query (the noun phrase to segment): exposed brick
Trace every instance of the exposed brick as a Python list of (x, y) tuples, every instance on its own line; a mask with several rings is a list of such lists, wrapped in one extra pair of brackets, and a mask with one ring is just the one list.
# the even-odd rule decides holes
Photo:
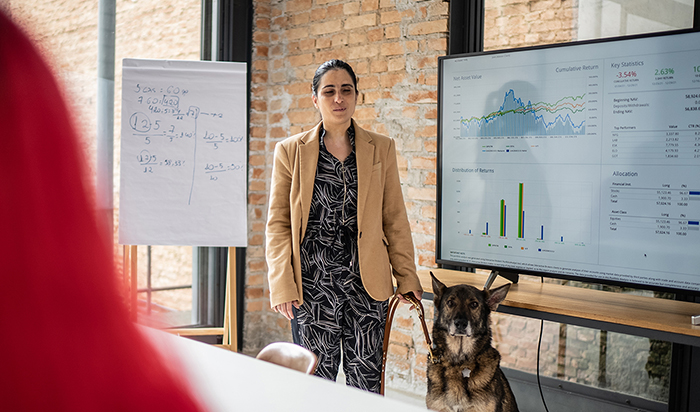
[(408, 190), (408, 195), (409, 199), (418, 200), (423, 200), (432, 201), (436, 200), (436, 193), (435, 188), (414, 188), (410, 187)]
[(402, 109), (402, 117), (406, 118), (410, 118), (412, 119), (417, 118), (418, 108), (417, 106), (407, 106)]
[(333, 35), (331, 39), (332, 47), (337, 48), (338, 48), (347, 44), (348, 44), (348, 38), (347, 33), (340, 33), (340, 34)]
[(430, 51), (441, 51), (443, 52), (447, 51), (447, 38), (439, 38), (437, 39), (428, 39), (427, 42), (427, 49)]
[(418, 23), (409, 26), (409, 35), (416, 36), (420, 35), (424, 35), (434, 33), (446, 33), (448, 28), (447, 23), (447, 19), (442, 19), (440, 20), (430, 21)]
[(253, 41), (256, 42), (265, 43), (269, 42), (269, 32), (255, 32), (253, 35)]
[(285, 128), (279, 127), (272, 127), (274, 128), (270, 128), (270, 137), (273, 138), (282, 138), (287, 136), (287, 134)]
[(306, 54), (305, 54), (294, 56), (290, 56), (289, 58), (289, 62), (292, 67), (302, 66), (312, 64), (313, 62), (313, 55), (309, 53)]
[(248, 161), (250, 166), (257, 166), (264, 165), (265, 163), (265, 158), (264, 156), (256, 155), (250, 155)]
[(267, 187), (265, 182), (259, 181), (252, 181), (250, 182), (249, 183), (249, 188), (248, 186), (249, 191), (265, 191)]
[(362, 11), (365, 12), (377, 10), (379, 7), (379, 0), (362, 0)]
[(377, 22), (377, 15), (373, 13), (367, 14), (356, 16), (351, 16), (346, 19), (344, 26), (345, 30), (349, 30), (362, 27), (375, 26)]
[(265, 204), (267, 200), (267, 195), (265, 194), (249, 194), (248, 199), (250, 204)]
[(246, 312), (261, 312), (263, 309), (263, 302), (261, 301), (247, 301), (246, 304)]
[(275, 71), (277, 72), (273, 72), (270, 76), (270, 79), (272, 83), (280, 83), (285, 82), (288, 80), (286, 71)]
[(262, 245), (263, 244), (264, 236), (262, 235), (251, 235), (253, 236), (249, 236), (248, 246)]
[(310, 19), (310, 13), (308, 12), (303, 12), (305, 13), (300, 13), (295, 15), (291, 17), (290, 21), (291, 25), (297, 26), (299, 25), (303, 25), (308, 23)]
[(404, 42), (394, 42), (392, 43), (385, 43), (381, 45), (381, 55), (387, 56), (392, 55), (399, 55), (404, 53)]
[(409, 103), (437, 103), (437, 91), (424, 91), (422, 92), (413, 92), (409, 93), (408, 100)]
[(395, 39), (401, 37), (401, 30), (400, 26), (396, 25), (394, 26), (390, 26), (385, 28), (385, 37), (388, 39)]
[(428, 252), (423, 252), (418, 254), (418, 264), (422, 266), (429, 267), (435, 267), (435, 257), (434, 253)]
[(382, 12), (380, 15), (380, 23), (384, 25), (399, 22), (402, 20), (402, 13), (398, 11), (388, 11), (386, 12)]
[(391, 335), (391, 341), (396, 344), (400, 345), (404, 345), (408, 346), (413, 344), (413, 340), (411, 336), (411, 335), (402, 332), (397, 330), (392, 330)]
[(348, 44), (354, 45), (355, 44), (365, 44), (368, 42), (367, 35), (365, 31), (353, 31), (348, 37)]
[(394, 320), (395, 326), (400, 328), (407, 329), (409, 330), (413, 328), (413, 323), (414, 325), (413, 319), (412, 317), (408, 317), (396, 316)]
[(388, 69), (388, 64), (386, 60), (373, 60), (370, 64), (370, 71), (373, 73), (377, 73), (386, 72)]
[(291, 123), (300, 124), (310, 123), (314, 123), (316, 118), (316, 112), (309, 110), (305, 110), (301, 111), (292, 112), (288, 113), (288, 117)]
[(343, 5), (341, 4), (336, 4), (338, 5), (334, 5), (330, 6), (326, 9), (328, 18), (338, 17), (342, 17), (343, 15)]
[(266, 46), (255, 46), (254, 48), (255, 52), (254, 53), (256, 57), (267, 57), (269, 48)]
[(259, 111), (266, 111), (267, 109), (267, 102), (263, 100), (257, 100), (251, 102), (251, 109)]
[(324, 35), (337, 32), (342, 29), (342, 22), (339, 20), (327, 21), (329, 22), (318, 23), (311, 25), (310, 30), (311, 34), (316, 35)]
[(391, 73), (389, 74), (385, 74), (380, 77), (380, 82), (382, 87), (389, 88), (393, 87), (398, 84), (404, 81), (405, 77), (405, 73)]
[(370, 42), (376, 42), (382, 40), (384, 35), (384, 32), (382, 28), (378, 28), (376, 29), (372, 29), (367, 31), (367, 40)]
[(368, 107), (370, 108), (357, 108), (353, 117), (357, 120), (366, 120), (375, 119), (377, 115), (376, 110), (372, 107)]
[(370, 58), (379, 55), (379, 47), (375, 44), (370, 44), (370, 45), (351, 47), (347, 49), (347, 55), (350, 60), (365, 58)]
[[(263, 286), (263, 275), (250, 275), (250, 273), (247, 277), (247, 284), (251, 286)], [(257, 262), (251, 262), (247, 265), (251, 271), (265, 271), (267, 266), (264, 261), (259, 261)]]
[(247, 287), (245, 290), (245, 298), (248, 299), (253, 299), (262, 298), (263, 296), (263, 289), (258, 287)]
[(316, 40), (308, 38), (306, 39), (302, 39), (299, 43), (299, 49), (303, 51), (305, 51), (312, 50), (316, 48)]
[(295, 84), (291, 84), (284, 87), (285, 91), (290, 94), (295, 95), (307, 94), (307, 95), (311, 94), (311, 85), (308, 83), (293, 83)]
[(416, 136), (419, 137), (436, 137), (437, 135), (437, 126), (433, 125), (429, 125), (431, 126), (426, 126), (420, 129), (416, 132)]
[(435, 240), (431, 239), (423, 243), (416, 244), (416, 248), (420, 250), (435, 250)]
[(360, 2), (356, 1), (352, 2), (346, 3), (343, 6), (343, 13), (347, 15), (354, 14), (358, 14), (360, 10)]
[(266, 128), (262, 127), (250, 127), (249, 132), (251, 137), (262, 138), (266, 137)]
[(301, 27), (299, 28), (293, 28), (286, 31), (285, 33), (287, 40), (296, 40), (304, 38), (307, 38), (309, 35), (309, 29), (306, 27)]
[(336, 59), (347, 60), (347, 51), (346, 47), (341, 49), (336, 49), (325, 51), (316, 52), (315, 56), (314, 63), (318, 65), (322, 63), (331, 59)]
[(389, 357), (394, 358), (407, 359), (409, 350), (407, 346), (397, 344), (393, 342), (389, 344), (387, 352)]
[(388, 70), (391, 71), (406, 70), (406, 62), (405, 58), (401, 57), (397, 57), (389, 59), (388, 64)]
[(251, 81), (254, 83), (263, 83), (267, 82), (268, 78), (268, 74), (265, 72), (255, 72), (251, 77)]
[(286, 12), (289, 13), (302, 11), (311, 9), (312, 5), (312, 0), (287, 0), (283, 3), (286, 7)]
[(311, 14), (310, 12), (310, 20), (313, 21), (318, 21), (325, 20), (327, 17), (327, 9), (325, 8), (315, 8)]

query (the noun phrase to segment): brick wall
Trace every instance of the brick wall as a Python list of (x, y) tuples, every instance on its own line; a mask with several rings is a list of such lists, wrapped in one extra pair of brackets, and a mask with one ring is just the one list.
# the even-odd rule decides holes
[(316, 68), (325, 61), (335, 57), (349, 62), (356, 71), (360, 95), (354, 118), (362, 127), (394, 137), (397, 142), (400, 174), (416, 247), (417, 263), (423, 266), (434, 266), (436, 133), (437, 113), (437, 57), (445, 54), (448, 4), (440, 0), (368, 0), (348, 1), (326, 0), (257, 0), (255, 4), (253, 43), (249, 206), (251, 231), (248, 250), (248, 275), (246, 291), (245, 351), (252, 353), (270, 341), (291, 339), (288, 321), (270, 310), (263, 243), (271, 165), (274, 145), (285, 137), (312, 128), (321, 119), (311, 102), (311, 81)]
[(489, 0), (485, 4), (484, 50), (490, 50), (521, 47), (543, 44), (559, 43), (576, 40), (578, 31), (578, 0)]

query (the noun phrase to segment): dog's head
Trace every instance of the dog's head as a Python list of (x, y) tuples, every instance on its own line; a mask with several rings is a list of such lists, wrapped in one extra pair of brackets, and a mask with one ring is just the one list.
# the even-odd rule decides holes
[(510, 287), (509, 283), (497, 288), (488, 290), (481, 290), (469, 285), (457, 285), (448, 287), (438, 280), (431, 272), (434, 300), (434, 306), (437, 313), (436, 326), (446, 331), (451, 336), (465, 336), (470, 337), (487, 333), (489, 326), (489, 314), (496, 309), (505, 298)]

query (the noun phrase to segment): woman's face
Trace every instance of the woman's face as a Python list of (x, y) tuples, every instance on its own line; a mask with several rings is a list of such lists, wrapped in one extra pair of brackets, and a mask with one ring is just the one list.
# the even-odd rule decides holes
[(327, 128), (334, 125), (340, 126), (345, 125), (349, 127), (351, 119), (354, 113), (357, 100), (357, 92), (351, 77), (347, 71), (342, 69), (334, 69), (327, 72), (321, 77), (317, 91), (317, 95), (312, 95), (312, 99), (315, 107), (319, 110), (325, 127)]

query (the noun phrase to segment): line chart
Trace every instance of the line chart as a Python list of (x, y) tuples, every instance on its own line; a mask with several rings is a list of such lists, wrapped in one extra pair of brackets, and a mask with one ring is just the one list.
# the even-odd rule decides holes
[(460, 118), (460, 137), (498, 136), (555, 135), (585, 135), (586, 94), (563, 97), (552, 103), (542, 101), (534, 103), (530, 101), (525, 102), (522, 98), (517, 97), (514, 89), (509, 89), (504, 96), (502, 105), (495, 111), (480, 117)]

